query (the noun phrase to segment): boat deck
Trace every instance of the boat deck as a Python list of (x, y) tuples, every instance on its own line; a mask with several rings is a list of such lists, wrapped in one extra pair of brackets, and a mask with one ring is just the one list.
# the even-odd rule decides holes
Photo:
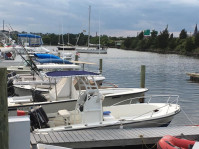
[(114, 129), (92, 130), (83, 130), (55, 132), (43, 133), (31, 133), (30, 136), (31, 140), (30, 140), (33, 148), (35, 147), (37, 143), (41, 143), (45, 144), (74, 148), (86, 148), (97, 147), (120, 146), (133, 145), (152, 144), (156, 144), (163, 136), (168, 135), (183, 137), (187, 139), (199, 140), (199, 126), (179, 126), (177, 127), (165, 127), (145, 128), (123, 129)]

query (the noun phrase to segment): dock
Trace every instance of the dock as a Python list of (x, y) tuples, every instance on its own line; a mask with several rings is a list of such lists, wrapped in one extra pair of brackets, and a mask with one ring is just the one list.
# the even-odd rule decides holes
[(189, 77), (190, 75), (190, 80), (195, 81), (199, 81), (199, 73), (186, 73)]
[(35, 149), (36, 145), (39, 143), (64, 147), (75, 148), (82, 148), (105, 147), (117, 146), (138, 145), (143, 145), (156, 144), (163, 136), (168, 135), (169, 135), (186, 138), (186, 139), (199, 140), (199, 126), (178, 126), (174, 127), (164, 127), (144, 128), (122, 129), (114, 129), (90, 130), (92, 129), (86, 130), (66, 131), (56, 132), (32, 133), (30, 134), (30, 138), (31, 144), (33, 149)]

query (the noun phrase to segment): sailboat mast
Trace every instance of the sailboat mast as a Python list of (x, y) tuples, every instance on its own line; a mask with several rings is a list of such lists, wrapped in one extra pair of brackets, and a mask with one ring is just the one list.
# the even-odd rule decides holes
[(89, 6), (89, 21), (88, 34), (88, 46), (89, 48), (90, 38), (90, 16), (91, 10), (91, 6)]

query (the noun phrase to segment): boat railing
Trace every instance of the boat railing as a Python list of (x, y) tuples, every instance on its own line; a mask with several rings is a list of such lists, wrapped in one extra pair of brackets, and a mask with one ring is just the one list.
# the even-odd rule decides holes
[(122, 101), (116, 103), (110, 106), (113, 106), (121, 104), (125, 102), (125, 104), (128, 100), (129, 102), (129, 104), (135, 103), (136, 100), (143, 99), (148, 99), (148, 102), (145, 103), (150, 103), (153, 98), (161, 97), (165, 97), (167, 101), (166, 100), (166, 104), (170, 104), (175, 103), (176, 105), (178, 104), (179, 96), (180, 95), (151, 95), (149, 96), (143, 96), (132, 98), (126, 99)]
[[(169, 107), (167, 109), (166, 112), (167, 115), (171, 104), (174, 103), (176, 104), (176, 109), (178, 105), (178, 103), (179, 95), (153, 95), (149, 96), (144, 96), (132, 98), (124, 100), (113, 105), (111, 106), (113, 106), (123, 103), (121, 102), (125, 102), (129, 100), (130, 102), (129, 104), (133, 103), (132, 102), (132, 100), (134, 100), (142, 98), (149, 98), (148, 102), (145, 103), (149, 104), (152, 99), (152, 98), (159, 97), (167, 97), (167, 99), (166, 104), (165, 104), (162, 106), (156, 109), (151, 110), (141, 114), (135, 117), (132, 118), (134, 119), (139, 118), (139, 117), (150, 114), (151, 113), (150, 117), (152, 117), (154, 113), (167, 106)], [(176, 99), (173, 99), (171, 102), (171, 98), (174, 98)]]

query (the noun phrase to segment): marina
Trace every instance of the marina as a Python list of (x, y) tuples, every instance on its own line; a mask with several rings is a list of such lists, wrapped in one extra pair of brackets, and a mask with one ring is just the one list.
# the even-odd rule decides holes
[[(183, 106), (184, 96), (189, 99), (189, 98), (181, 92), (177, 91), (178, 87), (172, 83), (170, 84), (169, 88), (175, 87), (175, 89), (167, 90), (163, 87), (157, 87), (164, 85), (170, 81), (168, 78), (166, 81), (159, 81), (163, 84), (157, 84), (155, 79), (160, 79), (162, 78), (154, 78), (155, 68), (151, 67), (153, 65), (146, 63), (148, 59), (145, 59), (142, 64), (146, 64), (146, 82), (144, 86), (149, 87), (149, 91), (144, 94), (148, 95), (156, 93), (169, 94), (180, 94), (179, 103), (182, 108), (181, 112), (175, 116), (168, 127), (156, 128), (140, 128), (122, 129), (118, 129), (84, 130), (73, 130), (64, 132), (60, 131), (44, 132), (31, 132), (30, 136), (30, 140), (33, 148), (37, 148), (36, 147), (38, 143), (73, 148), (78, 148), (109, 147), (126, 146), (145, 145), (156, 144), (159, 139), (164, 136), (168, 134), (181, 137), (181, 136), (192, 139), (198, 139), (198, 126), (184, 126), (187, 125), (197, 125), (197, 115), (190, 110), (187, 111), (188, 106), (184, 105)], [(132, 72), (129, 66), (124, 67), (120, 64), (126, 64), (127, 60), (135, 60), (133, 59), (128, 59), (129, 52), (118, 49), (109, 49), (113, 52), (107, 56), (103, 56), (103, 65), (102, 74), (106, 76), (106, 80), (122, 87), (129, 87), (133, 84), (137, 86), (143, 86), (140, 80), (140, 63), (134, 65), (136, 71)], [(101, 56), (92, 56), (88, 54), (81, 54), (79, 60), (88, 62), (93, 63), (98, 63)], [(132, 51), (130, 53), (141, 57), (146, 54), (156, 56), (160, 56), (162, 60), (162, 54), (145, 53)], [(117, 59), (116, 64), (111, 66), (120, 66), (122, 71), (128, 73), (126, 74), (117, 71), (116, 67), (109, 67), (110, 63), (115, 60), (115, 56), (120, 56)], [(189, 85), (196, 85), (196, 83), (189, 83), (190, 81), (184, 72), (183, 76), (184, 80), (183, 82)], [(96, 70), (96, 65), (85, 65), (83, 69)], [(179, 73), (175, 74), (177, 72), (173, 71), (173, 72), (174, 76), (171, 80), (176, 81), (180, 79)], [(171, 56), (182, 60), (185, 60), (179, 56), (175, 55), (168, 55), (163, 57), (167, 59)], [(178, 67), (178, 63), (174, 63), (169, 67), (173, 70), (174, 64)], [(186, 116), (191, 113), (192, 116), (196, 115), (196, 117), (188, 117)], [(159, 61), (160, 64), (165, 62), (163, 58), (163, 62)], [(171, 78), (167, 73), (166, 77)], [(109, 75), (113, 72), (114, 70), (114, 75)], [(196, 100), (192, 100), (190, 104), (194, 102)], [(159, 67), (160, 71), (163, 67)], [(166, 75), (161, 73), (158, 75)], [(149, 78), (153, 75), (153, 79)], [(125, 78), (124, 75), (129, 76)], [(184, 68), (187, 65), (183, 65)], [(156, 102), (161, 100), (158, 99)], [(186, 62), (182, 64), (186, 64), (187, 60)], [(156, 67), (158, 66), (156, 62)], [(120, 79), (116, 79), (119, 77)]]

